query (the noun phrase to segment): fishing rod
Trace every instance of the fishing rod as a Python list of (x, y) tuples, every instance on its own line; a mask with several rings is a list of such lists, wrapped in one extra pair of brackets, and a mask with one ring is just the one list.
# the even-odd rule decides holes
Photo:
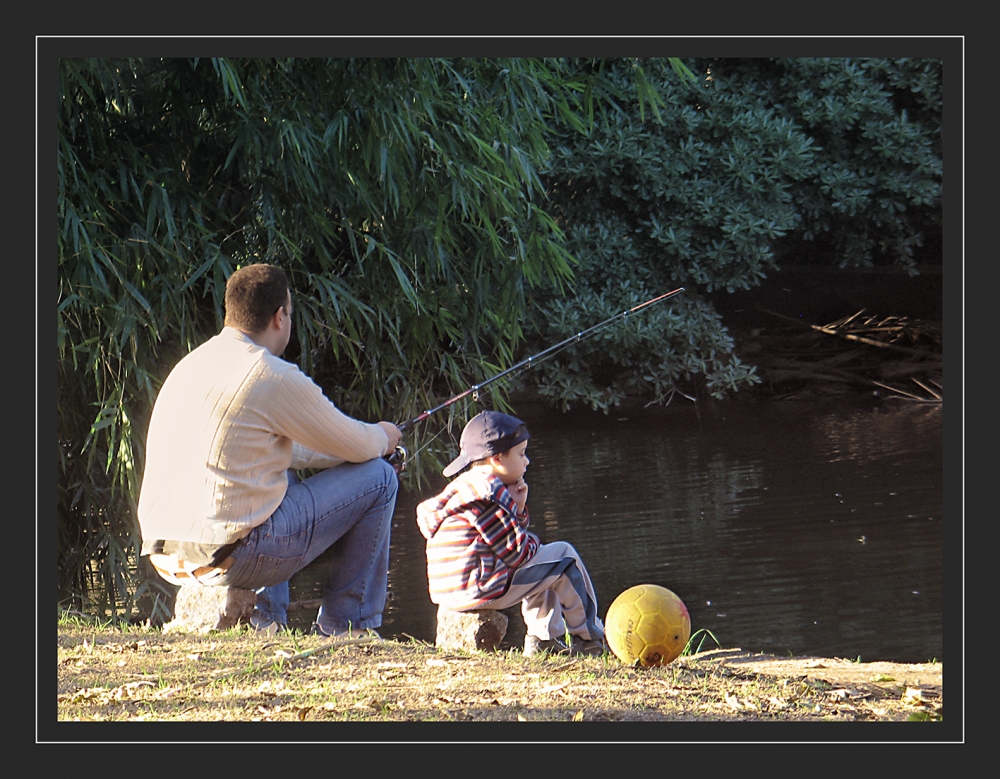
[(532, 356), (480, 383), (467, 389), (437, 406), (421, 413), (416, 417), (396, 426), (404, 432), (417, 423), (455, 403), (465, 397), (478, 391), (517, 370), (540, 362), (552, 355), (559, 349), (584, 338), (596, 331), (649, 306), (672, 297), (685, 290), (681, 287), (654, 298), (621, 312), (606, 320), (576, 334)]

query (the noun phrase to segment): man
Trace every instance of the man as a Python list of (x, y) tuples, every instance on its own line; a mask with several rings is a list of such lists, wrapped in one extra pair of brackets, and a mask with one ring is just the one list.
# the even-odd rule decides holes
[[(337, 636), (379, 627), (386, 598), (390, 528), (398, 484), (394, 470), (383, 457), (397, 446), (402, 432), (389, 421), (368, 424), (345, 416), (312, 380), (281, 357), (290, 339), (292, 302), (287, 276), (277, 267), (258, 263), (235, 271), (226, 285), (224, 329), (181, 360), (164, 382), (153, 409), (147, 439), (145, 468), (138, 506), (143, 551), (163, 578), (177, 584), (224, 585), (258, 591), (252, 624), (272, 633), (287, 624), (288, 578), (332, 547), (332, 561), (314, 628), (323, 635)], [(295, 478), (295, 469), (325, 469), (302, 482)]]

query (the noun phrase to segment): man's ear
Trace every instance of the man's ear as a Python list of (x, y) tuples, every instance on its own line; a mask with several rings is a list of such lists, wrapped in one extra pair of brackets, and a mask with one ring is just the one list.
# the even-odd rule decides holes
[(274, 313), (268, 325), (276, 329), (280, 329), (281, 325), (280, 318), (284, 309), (284, 306), (279, 306), (277, 310)]

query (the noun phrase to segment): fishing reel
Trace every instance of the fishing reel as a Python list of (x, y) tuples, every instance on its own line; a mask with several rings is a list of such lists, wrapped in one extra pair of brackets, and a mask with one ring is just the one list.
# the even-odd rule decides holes
[(397, 445), (392, 453), (385, 457), (388, 463), (392, 466), (398, 477), (404, 472), (408, 454), (406, 449), (402, 445)]

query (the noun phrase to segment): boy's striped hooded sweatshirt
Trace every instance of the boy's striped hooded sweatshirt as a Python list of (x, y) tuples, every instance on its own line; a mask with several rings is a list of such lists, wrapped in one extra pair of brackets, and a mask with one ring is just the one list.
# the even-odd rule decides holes
[(421, 503), (417, 508), (417, 524), (426, 541), (426, 548), (429, 594), (433, 603), (458, 611), (481, 608), (505, 592), (512, 572), (534, 554), (540, 543), (538, 537), (528, 531), (529, 518), (527, 510), (520, 514), (509, 491), (499, 478), (471, 469), (455, 478), (442, 493)]

